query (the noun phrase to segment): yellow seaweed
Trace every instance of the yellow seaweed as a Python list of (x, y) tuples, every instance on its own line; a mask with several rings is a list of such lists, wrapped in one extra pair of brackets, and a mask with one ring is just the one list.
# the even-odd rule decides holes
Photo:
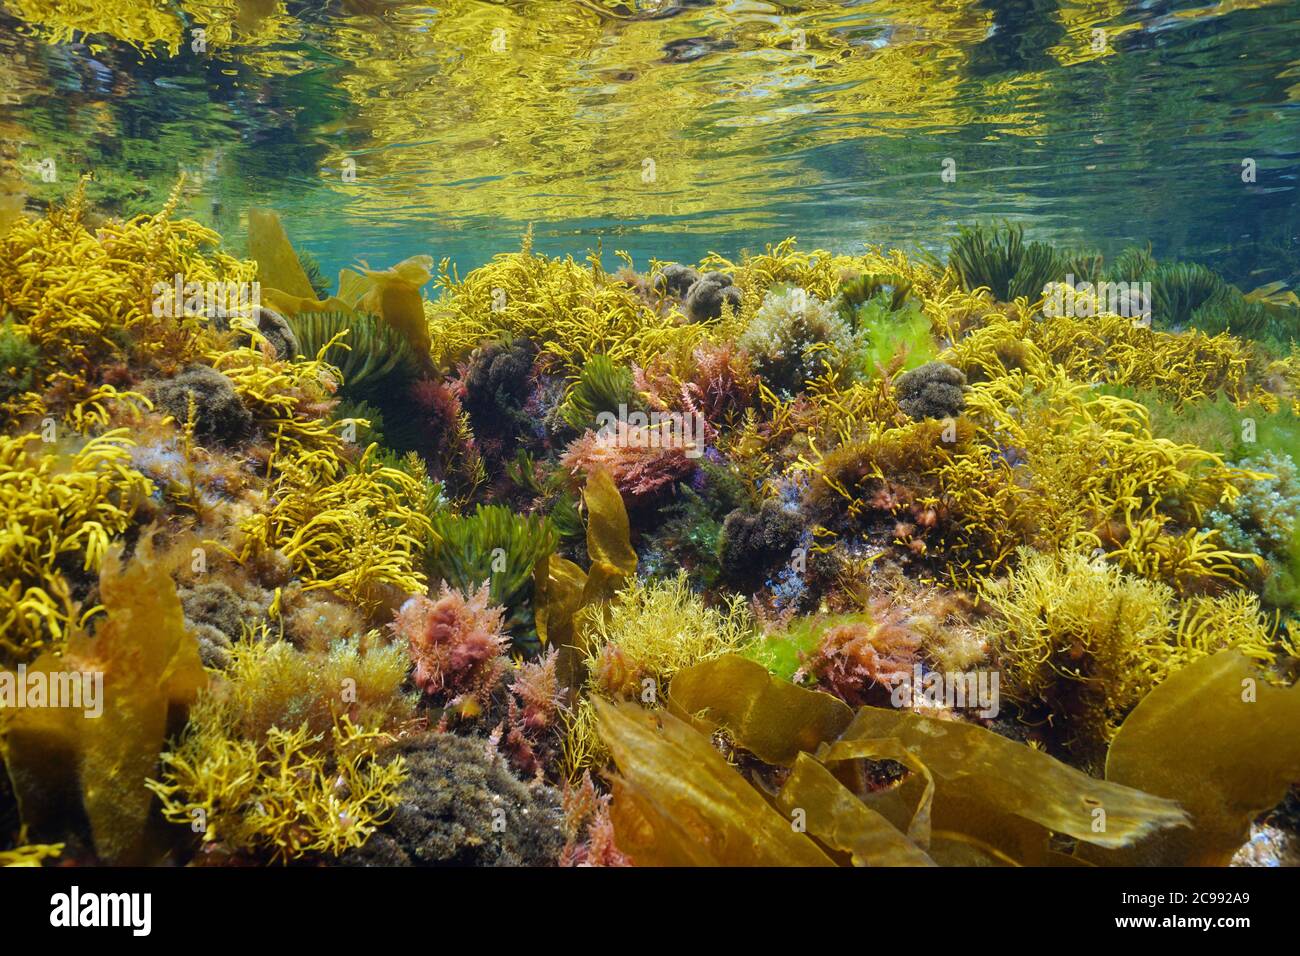
[(282, 225), (278, 214), (274, 211), (253, 208), (248, 211), (248, 241), (250, 253), (258, 265), (258, 276), (264, 291), (274, 290), (289, 296), (315, 300), (316, 296)]
[(612, 599), (624, 582), (636, 574), (637, 556), (630, 542), (630, 526), (627, 512), (613, 479), (604, 470), (596, 470), (589, 475), (584, 493), (588, 514), (586, 541), (592, 565), (586, 572), (572, 562), (554, 555), (537, 565), (534, 574), (534, 621), (542, 642), (553, 641), (560, 645), (571, 644), (575, 638), (575, 617), (581, 609), (597, 605)]
[(1084, 842), (1107, 847), (1127, 846), (1152, 832), (1187, 824), (1187, 817), (1176, 802), (1112, 782), (1095, 780), (1051, 757), (972, 724), (934, 719), (912, 713), (862, 706), (840, 740), (820, 750), (817, 757), (827, 764), (871, 755), (893, 759), (899, 746), (925, 765), (935, 780), (935, 827), (940, 823), (942, 805), (951, 793), (964, 801), (973, 801)]
[(611, 811), (618, 847), (643, 866), (833, 865), (833, 860), (779, 814), (711, 746), (708, 739), (668, 713), (643, 711), (636, 705), (594, 701), (601, 737), (612, 753), (620, 774), (612, 782), (614, 796)]
[(850, 708), (834, 696), (801, 688), (771, 676), (763, 666), (731, 653), (679, 671), (673, 678), (669, 690), (669, 711), (710, 734), (717, 726), (724, 727), (735, 742), (768, 763), (788, 766), (795, 762), (801, 752), (811, 753), (821, 744), (837, 738), (853, 719)]
[(4, 724), (4, 754), (25, 824), (37, 829), (62, 820), (52, 812), (74, 800), (77, 787), (100, 859), (112, 863), (143, 863), (144, 835), (152, 798), (144, 782), (155, 773), (167, 730), (207, 683), (196, 638), (187, 630), (181, 605), (165, 565), (153, 559), (147, 539), (124, 569), (120, 547), (110, 551), (100, 577), (101, 596), (107, 615), (92, 636), (80, 631), (69, 637), (64, 653), (45, 652), (28, 670), (45, 673), (51, 682), (70, 671), (102, 676), (102, 714), (93, 718), (71, 707), (27, 708), (10, 711)]
[(433, 258), (426, 255), (415, 255), (386, 270), (365, 269), (360, 277), (346, 270), (340, 273), (339, 297), (361, 310), (380, 315), (387, 323), (404, 337), (417, 355), (423, 357), (429, 355), (431, 344), (430, 333), (425, 317), (424, 302), (418, 290), (432, 279)]
[(629, 577), (636, 573), (637, 556), (630, 543), (630, 529), (628, 516), (617, 486), (607, 471), (596, 469), (589, 475), (583, 497), (588, 510), (588, 551), (594, 567), (599, 566), (612, 578)]
[(854, 866), (935, 866), (935, 861), (880, 814), (867, 806), (837, 780), (829, 770), (805, 753), (800, 753), (795, 760), (793, 770), (777, 797), (778, 804), (789, 817), (800, 811), (809, 833), (829, 846), (850, 854)]
[(708, 334), (703, 324), (680, 324), (680, 315), (658, 313), (639, 298), (634, 289), (605, 272), (594, 252), (587, 267), (570, 257), (553, 259), (532, 252), (531, 237), (525, 237), (521, 252), (496, 256), (491, 263), (469, 272), (462, 281), (448, 273), (445, 261), (438, 282), (444, 295), (425, 304), (438, 364), (451, 364), (463, 359), (484, 340), (509, 336), (528, 337), (547, 355), (556, 357), (575, 376), (591, 356), (601, 353), (620, 363), (634, 361), (642, 365), (656, 357), (680, 355), (701, 342)]
[(56, 647), (73, 621), (75, 610), (66, 578), (59, 566), (63, 560), (76, 560), (84, 571), (97, 572), (112, 540), (131, 526), (136, 510), (153, 490), (153, 484), (131, 466), (130, 449), (133, 444), (126, 429), (114, 429), (91, 439), (65, 454), (58, 454), (35, 432), (9, 437), (0, 435), (0, 508), (7, 518), (0, 535), (0, 662), (22, 663), (50, 644)]
[(1230, 648), (1189, 665), (1152, 691), (1129, 715), (1111, 745), (1106, 765), (1107, 780), (1180, 801), (1188, 811), (1193, 829), (1155, 832), (1134, 846), (1108, 852), (1091, 851), (1088, 858), (1109, 864), (1182, 866), (1224, 865), (1248, 838), (1252, 819), (1279, 803), (1300, 773), (1300, 685), (1283, 688), (1272, 685), (1247, 657)]
[(29, 845), (25, 844), (10, 850), (0, 852), (0, 867), (41, 867), (44, 861), (56, 859), (62, 854), (65, 844), (43, 844)]
[(543, 645), (567, 646), (572, 644), (574, 635), (573, 619), (582, 604), (587, 575), (576, 563), (551, 553), (546, 559), (537, 563), (534, 574), (534, 621), (538, 636)]

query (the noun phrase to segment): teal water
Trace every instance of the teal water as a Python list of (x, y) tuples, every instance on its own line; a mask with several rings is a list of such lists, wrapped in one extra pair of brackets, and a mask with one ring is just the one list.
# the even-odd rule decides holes
[[(243, 4), (260, 12), (200, 54), (185, 31), (176, 53), (99, 34), (55, 44), (41, 25), (0, 18), (0, 52), (9, 68), (0, 86), (4, 166), (38, 202), (57, 198), (88, 173), (92, 198), (116, 213), (152, 211), (184, 168), (187, 210), (238, 246), (250, 204), (278, 208), (294, 243), (312, 252), (328, 275), (361, 259), (378, 268), (419, 252), (450, 258), (462, 272), (517, 244), (530, 223), (543, 252), (628, 251), (641, 268), (649, 258), (695, 260), (711, 250), (731, 255), (797, 234), (802, 246), (851, 251), (865, 242), (938, 249), (957, 223), (1003, 217), (1023, 221), (1032, 235), (1112, 253), (1125, 244), (1151, 242), (1157, 256), (1202, 260), (1246, 288), (1276, 280), (1300, 283), (1300, 3), (1101, 2), (695, 3)], [(58, 180), (42, 183), (36, 164), (53, 158)], [(178, 6), (186, 30), (201, 22), (186, 3)], [(1254, 160), (1255, 182), (1242, 181), (1246, 160)]]

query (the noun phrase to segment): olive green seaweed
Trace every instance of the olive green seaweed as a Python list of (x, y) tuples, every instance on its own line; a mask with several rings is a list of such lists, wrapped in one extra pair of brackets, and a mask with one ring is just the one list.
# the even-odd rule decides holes
[(1132, 711), (1112, 743), (1106, 763), (1106, 780), (1179, 800), (1187, 810), (1193, 828), (1154, 832), (1133, 846), (1107, 851), (1087, 850), (1088, 859), (1118, 865), (1204, 866), (1225, 865), (1249, 837), (1251, 820), (1281, 802), (1292, 783), (1300, 778), (1300, 686), (1275, 686), (1255, 664), (1231, 648), (1192, 663), (1158, 686)]

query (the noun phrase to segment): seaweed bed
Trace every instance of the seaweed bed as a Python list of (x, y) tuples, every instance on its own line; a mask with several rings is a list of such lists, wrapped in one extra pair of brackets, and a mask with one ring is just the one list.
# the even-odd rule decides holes
[[(1243, 293), (1206, 269), (1130, 250), (1108, 263), (986, 224), (961, 230), (944, 262), (870, 247), (857, 256), (800, 251), (793, 240), (736, 261), (652, 262), (645, 272), (535, 254), (529, 244), (463, 276), (422, 256), (383, 270), (344, 270), (333, 287), (305, 268), (273, 212), (249, 215), (248, 260), (222, 253), (219, 235), (166, 209), (127, 221), (96, 218), (79, 196), (37, 218), (17, 214), (0, 226), (0, 502), (0, 695), (0, 861), (9, 864), (1074, 865), (1275, 863), (1293, 853), (1300, 754), (1296, 627), (1300, 590), (1297, 298), (1273, 287)], [(102, 677), (99, 710), (11, 704), (72, 674)], [(1110, 313), (1100, 283), (1150, 283), (1150, 319)], [(223, 310), (203, 292), (256, 280), (261, 304)], [(1047, 309), (1041, 289), (1069, 273), (1068, 310)]]

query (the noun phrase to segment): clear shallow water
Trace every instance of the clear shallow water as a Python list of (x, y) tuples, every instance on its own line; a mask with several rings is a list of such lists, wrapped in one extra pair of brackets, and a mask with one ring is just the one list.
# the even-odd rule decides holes
[[(181, 169), (188, 169), (187, 208), (238, 246), (248, 205), (277, 207), (295, 243), (315, 254), (328, 276), (360, 259), (379, 267), (419, 252), (452, 259), (462, 272), (512, 248), (531, 222), (537, 247), (547, 252), (628, 251), (642, 268), (649, 257), (694, 260), (711, 250), (730, 255), (796, 234), (803, 245), (850, 251), (865, 242), (937, 248), (957, 223), (993, 217), (1022, 220), (1033, 235), (1111, 251), (1150, 240), (1157, 255), (1206, 261), (1246, 288), (1279, 279), (1300, 285), (1300, 3), (949, 2), (777, 3), (450, 2), (437, 6), (370, 2), (320, 3), (173, 3), (175, 26), (145, 53), (102, 35), (51, 45), (52, 24), (0, 20), (0, 51), (9, 67), (0, 81), (0, 169), (38, 201), (56, 198), (89, 172), (92, 198), (125, 214), (155, 209)], [(36, 163), (54, 159), (58, 181), (42, 183)], [(1257, 163), (1256, 183), (1242, 182), (1242, 160)], [(198, 26), (207, 29), (207, 52), (191, 49)], [(940, 176), (950, 158), (956, 181)]]

